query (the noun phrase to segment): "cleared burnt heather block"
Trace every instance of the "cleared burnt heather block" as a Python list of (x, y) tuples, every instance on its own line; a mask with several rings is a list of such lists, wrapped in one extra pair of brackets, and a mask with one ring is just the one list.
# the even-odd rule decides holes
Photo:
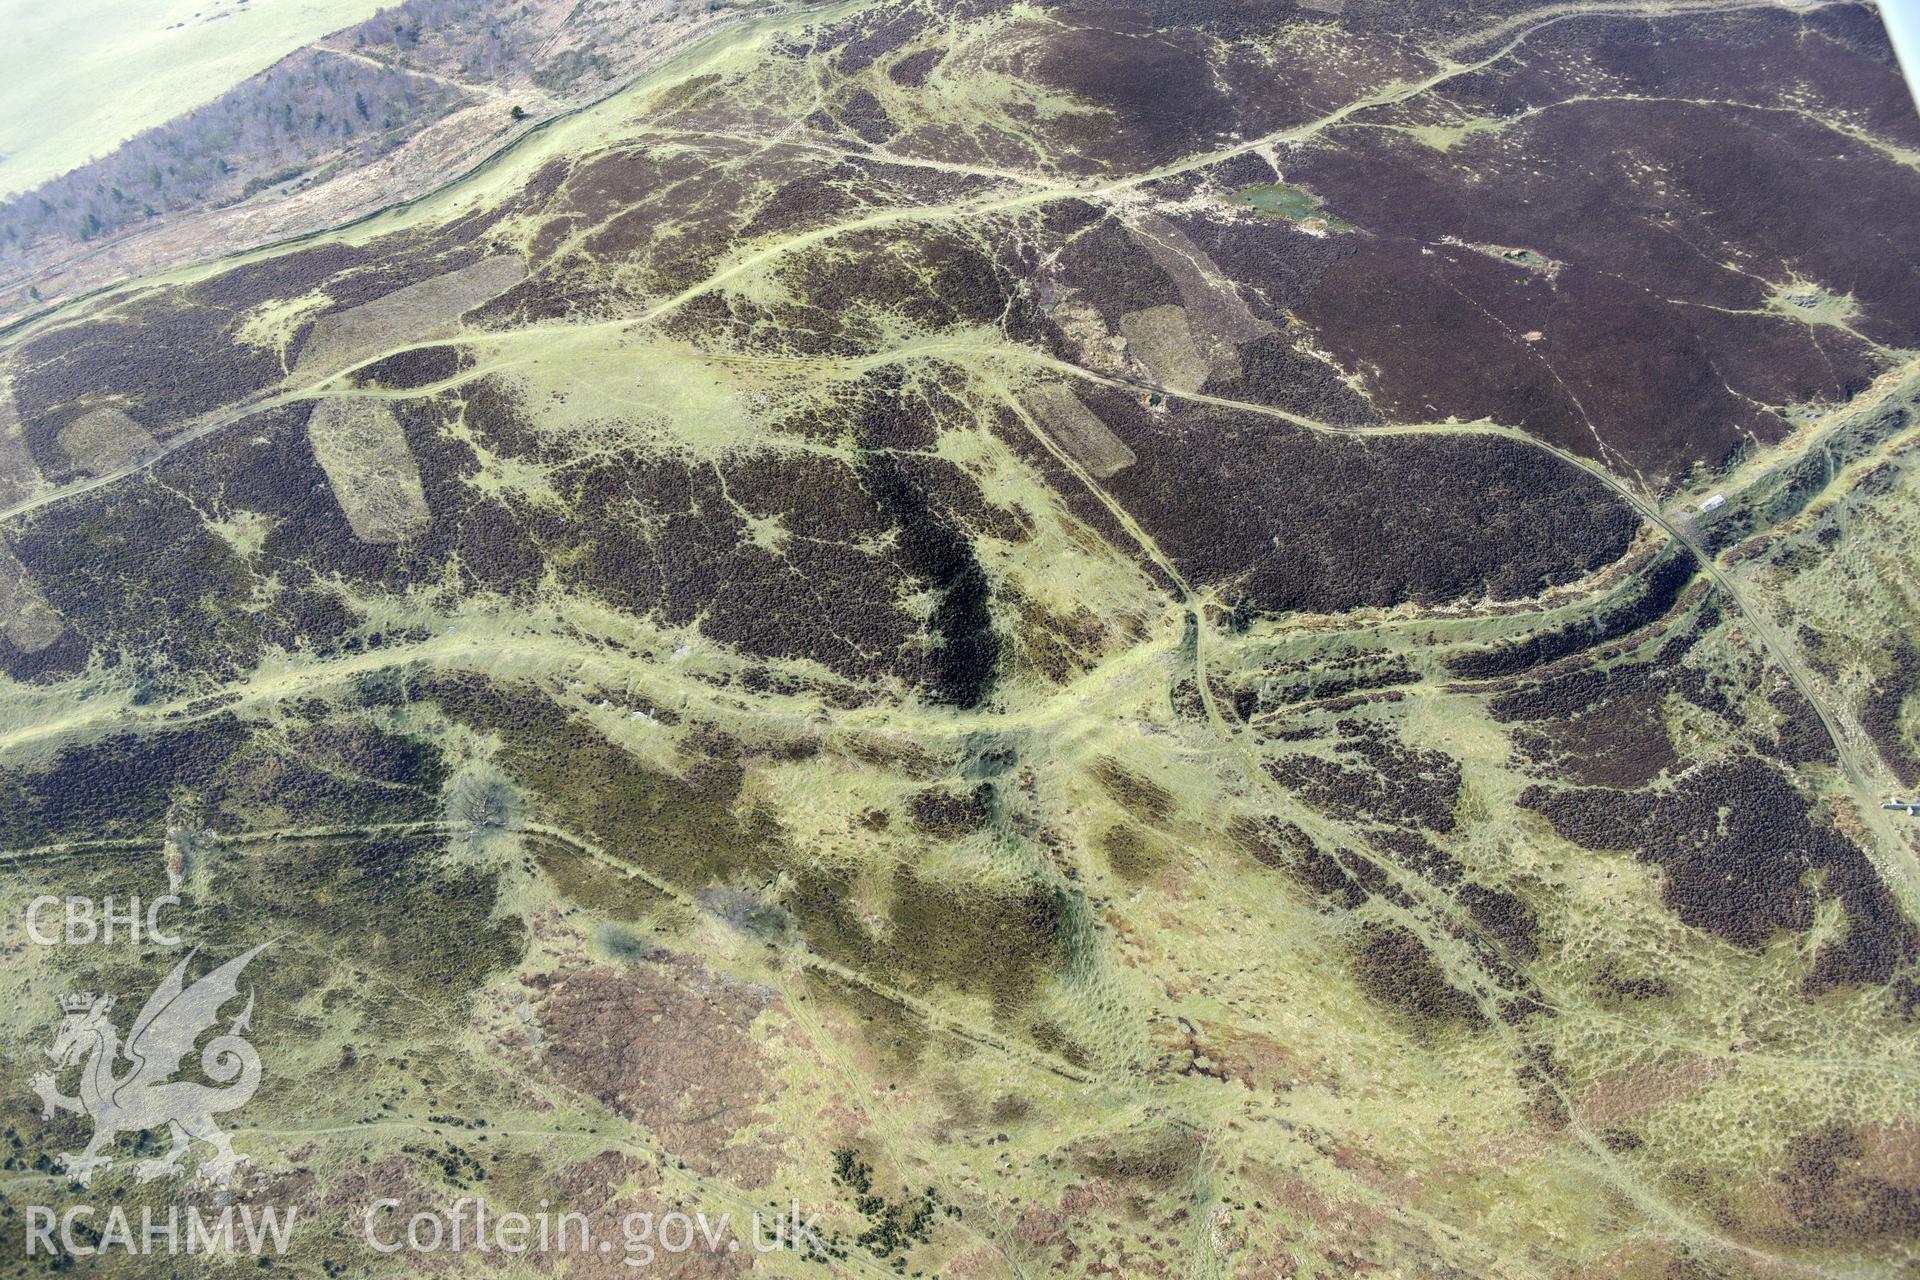
[(1028, 390), (1024, 398), (1025, 408), (1037, 418), (1059, 446), (1096, 479), (1105, 479), (1134, 462), (1133, 454), (1079, 400), (1066, 384), (1045, 384)]
[(347, 511), (365, 526), (361, 494), (348, 487), (344, 509), (334, 481), (316, 453), (311, 429), (330, 406), (302, 403), (249, 419), (251, 430), (217, 433), (169, 456), (155, 471), (158, 478), (190, 495), (200, 509), (220, 519), (263, 519), (265, 534), (250, 564), (294, 587), (331, 574), (397, 589), (426, 580), (442, 581), (451, 564), (466, 589), (488, 589), (516, 599), (533, 591), (541, 572), (538, 515), (509, 496), (494, 496), (466, 482), (480, 470), (473, 448), (443, 430), (456, 404), (453, 400), (348, 401), (393, 411), (384, 433), (403, 471), (417, 473), (418, 493), (408, 476), (408, 510), (418, 517), (379, 530), (379, 540), (369, 541), (358, 535)]
[(322, 313), (308, 329), (295, 358), (294, 372), (313, 379), (379, 354), (384, 350), (432, 338), (450, 337), (461, 316), (519, 284), (526, 276), (526, 264), (517, 254), (501, 253), (483, 257), (429, 274), (389, 269), (350, 278), (352, 283), (378, 289), (374, 296), (351, 302), (335, 294), (338, 305)]
[(57, 471), (63, 463), (53, 437), (91, 408), (115, 407), (160, 441), (210, 412), (248, 400), (280, 381), (305, 344), (314, 322), (299, 322), (285, 335), (256, 331), (255, 322), (274, 305), (317, 294), (321, 318), (470, 265), (482, 251), (449, 234), (406, 232), (383, 237), (363, 246), (328, 245), (272, 257), (225, 271), (193, 284), (161, 287), (24, 342), (9, 362), (17, 408), (36, 461)]
[[(63, 473), (69, 462), (54, 437), (94, 406), (117, 407), (151, 435), (162, 439), (200, 414), (241, 400), (282, 377), (281, 363), (275, 354), (235, 341), (238, 314), (176, 295), (129, 304), (106, 319), (85, 321), (32, 340), (16, 355), (13, 365), (15, 398), (33, 456), (44, 472)], [(194, 377), (180, 377), (182, 369), (193, 369)]]
[(0, 631), (0, 670), (12, 679), (26, 683), (52, 683), (80, 673), (86, 666), (91, 648), (87, 638), (71, 628), (64, 628), (51, 643), (37, 647), (24, 646), (4, 631)]
[(327, 474), (335, 497), (358, 539), (372, 543), (398, 543), (426, 527), (431, 518), (418, 468), (398, 419), (383, 401), (335, 397), (317, 402), (308, 421), (308, 440), (317, 462)]
[(67, 475), (97, 477), (131, 469), (159, 452), (159, 446), (152, 436), (119, 409), (102, 406), (83, 413), (68, 423), (55, 437), (56, 447), (67, 461)]

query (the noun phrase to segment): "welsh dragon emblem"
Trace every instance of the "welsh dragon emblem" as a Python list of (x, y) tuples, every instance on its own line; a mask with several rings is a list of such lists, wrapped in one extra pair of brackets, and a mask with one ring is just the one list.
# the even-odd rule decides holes
[[(238, 977), (265, 943), (188, 985), (185, 977), (191, 955), (181, 961), (146, 1001), (123, 1046), (110, 1016), (116, 997), (81, 993), (62, 997), (63, 1021), (48, 1054), (60, 1071), (81, 1065), (77, 1098), (59, 1093), (53, 1073), (38, 1072), (28, 1081), (43, 1103), (43, 1118), (51, 1118), (56, 1108), (92, 1117), (95, 1134), (82, 1152), (60, 1154), (57, 1165), (78, 1184), (87, 1185), (95, 1171), (111, 1167), (112, 1157), (102, 1154), (120, 1134), (168, 1128), (173, 1146), (164, 1157), (140, 1161), (135, 1172), (141, 1182), (178, 1174), (194, 1139), (214, 1147), (214, 1156), (201, 1162), (202, 1172), (224, 1183), (243, 1160), (212, 1117), (244, 1106), (254, 1094), (263, 1075), (259, 1055), (242, 1034), (249, 1029), (253, 996), (225, 1031), (208, 1042), (200, 1054), (201, 1071), (219, 1087), (172, 1079), (202, 1034), (217, 1023), (221, 1008), (238, 995)], [(126, 1069), (115, 1074), (124, 1057)]]

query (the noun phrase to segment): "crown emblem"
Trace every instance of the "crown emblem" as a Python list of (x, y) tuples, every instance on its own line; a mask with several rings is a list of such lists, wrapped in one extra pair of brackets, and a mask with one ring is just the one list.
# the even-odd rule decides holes
[(95, 1000), (95, 994), (91, 992), (79, 992), (62, 996), (59, 1001), (64, 1012), (75, 1013), (90, 1011)]

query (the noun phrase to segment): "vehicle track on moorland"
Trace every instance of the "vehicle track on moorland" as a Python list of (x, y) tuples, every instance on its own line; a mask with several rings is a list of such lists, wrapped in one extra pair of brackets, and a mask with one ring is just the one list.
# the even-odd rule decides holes
[[(406, 822), (339, 825), (327, 827), (250, 829), (214, 836), (221, 845), (247, 845), (265, 843), (297, 843), (362, 838), (372, 835), (454, 835), (468, 830), (465, 826), (430, 820)], [(122, 837), (91, 840), (77, 840), (16, 849), (0, 849), (0, 859), (18, 864), (23, 861), (48, 861), (99, 854), (152, 854), (164, 845), (164, 838)]]
[[(792, 957), (801, 969), (853, 985), (900, 1008), (931, 1028), (1080, 1085), (1114, 1084), (1119, 1079), (1111, 1074), (1079, 1067), (1043, 1050), (1022, 1047), (900, 988), (802, 947)], [(426, 821), (364, 824), (313, 828), (270, 828), (241, 830), (214, 836), (217, 847), (314, 842), (350, 842), (391, 835), (463, 836), (478, 830), (471, 824)], [(640, 880), (656, 893), (697, 914), (708, 914), (698, 897), (658, 875), (640, 863), (613, 852), (562, 827), (530, 820), (488, 829), (545, 842), (598, 863), (626, 877)], [(153, 855), (162, 847), (164, 839), (135, 837), (72, 842), (14, 850), (0, 850), (0, 859), (16, 862), (103, 853)]]
[[(1504, 29), (1524, 17), (1530, 24), (1493, 52), (1470, 63), (1445, 65), (1418, 82), (1388, 86), (1305, 123), (1120, 178), (1044, 186), (1014, 195), (985, 196), (941, 205), (899, 207), (787, 237), (732, 261), (699, 282), (632, 315), (585, 321), (544, 321), (512, 330), (469, 336), (490, 343), (516, 343), (552, 334), (643, 329), (712, 290), (768, 262), (848, 234), (900, 224), (970, 219), (1071, 199), (1112, 199), (1150, 184), (1268, 148), (1305, 141), (1361, 111), (1410, 101), (1453, 79), (1476, 73), (1505, 58), (1541, 28), (1591, 15), (1608, 16), (1624, 12), (1710, 12), (1779, 7), (1775, 0), (1753, 0), (1695, 5), (1630, 1), (1624, 4), (1563, 5), (1536, 21), (1526, 14), (1499, 25)], [(392, 356), (447, 342), (445, 338), (396, 345), (324, 374), (302, 387), (276, 389), (239, 404), (223, 407), (166, 438), (157, 452), (102, 475), (63, 486), (0, 510), (0, 524), (135, 476), (178, 450), (262, 412), (326, 394), (344, 380)], [(244, 256), (264, 256), (357, 226), (396, 208), (420, 203), (471, 180), (546, 127), (548, 122), (428, 195), (266, 248), (248, 250)], [(42, 316), (10, 326), (0, 336), (36, 325), (86, 301), (78, 299)], [(639, 87), (645, 76), (581, 111), (589, 110)], [(114, 289), (137, 288), (138, 280)]]
[[(1213, 697), (1206, 661), (1213, 634), (1208, 618), (1210, 598), (1192, 589), (1165, 552), (1097, 482), (1056, 444), (1016, 402), (1013, 407), (1030, 430), (1119, 521), (1148, 557), (1162, 567), (1182, 595), (1192, 646), (1193, 679), (1209, 730), (1225, 752), (1238, 758), (1237, 772), (1247, 785), (1266, 796), (1270, 812), (1287, 812), (1322, 848), (1342, 847), (1344, 833), (1312, 807), (1300, 803), (1268, 774), (1257, 745), (1227, 722)], [(1463, 929), (1504, 954), (1504, 949), (1440, 890), (1385, 855), (1370, 857), (1411, 906), (1369, 892), (1368, 908), (1413, 932), (1450, 973), (1461, 978), (1485, 1024), (1503, 1044), (1516, 1067), (1529, 1064), (1528, 1043), (1504, 1017), (1503, 1000), (1525, 994), (1510, 988), (1455, 932)], [(1647, 1216), (1689, 1244), (1812, 1275), (1831, 1275), (1823, 1268), (1762, 1250), (1724, 1235), (1685, 1212), (1620, 1159), (1582, 1119), (1574, 1098), (1552, 1072), (1535, 1071), (1537, 1082), (1557, 1099), (1570, 1131), (1585, 1150), (1595, 1172)], [(1255, 898), (1243, 880), (1230, 876), (1217, 879), (1217, 887), (1255, 918), (1270, 904)]]
[[(991, 358), (1022, 362), (1057, 373), (1132, 392), (1146, 392), (1274, 419), (1296, 428), (1356, 438), (1417, 434), (1493, 436), (1548, 453), (1596, 479), (1691, 556), (1700, 570), (1747, 622), (1760, 644), (1816, 712), (1834, 749), (1859, 814), (1876, 836), (1870, 856), (1913, 919), (1920, 920), (1920, 863), (1878, 806), (1879, 784), (1890, 775), (1881, 761), (1868, 762), (1831, 709), (1797, 655), (1735, 580), (1685, 527), (1665, 513), (1655, 501), (1600, 464), (1514, 428), (1488, 422), (1338, 427), (1270, 406), (1174, 389), (1144, 380), (1101, 373), (1046, 354), (1010, 344), (991, 351)], [(1152, 548), (1148, 557), (1190, 601), (1206, 602), (1131, 516), (1056, 444), (1036, 431), (1052, 455), (1094, 493), (1139, 546)], [(1886, 400), (1920, 391), (1920, 358), (1899, 369), (1899, 377), (1881, 379), (1879, 393), (1830, 415), (1825, 431), (1838, 433), (1854, 416), (1874, 410)], [(116, 483), (151, 467), (157, 456), (0, 511), (0, 521)], [(269, 402), (223, 413), (168, 441), (168, 453), (245, 418), (310, 394), (295, 390), (271, 398)], [(869, 364), (879, 360), (978, 355), (978, 346), (959, 344), (948, 350), (938, 343), (918, 343), (894, 357), (869, 357), (853, 363)], [(404, 652), (364, 654), (353, 666), (384, 667), (404, 659)], [(31, 728), (0, 736), (0, 752), (38, 734)], [(341, 668), (314, 670), (316, 680), (332, 680)], [(47, 729), (58, 732), (70, 717), (48, 721)], [(1748, 488), (1766, 482), (1765, 469), (1749, 480)], [(1020, 409), (1021, 418), (1033, 429), (1032, 419)]]
[[(1143, 679), (1158, 678), (1157, 665), (1174, 653), (1179, 641), (1168, 637), (1144, 639), (1126, 646), (1036, 701), (1012, 709), (965, 712), (897, 698), (899, 690), (874, 687), (874, 704), (828, 711), (818, 698), (760, 690), (747, 702), (736, 691), (680, 675), (670, 665), (643, 660), (636, 652), (609, 651), (602, 635), (570, 633), (565, 623), (502, 632), (482, 619), (439, 619), (453, 625), (422, 640), (329, 657), (271, 658), (228, 688), (232, 696), (212, 701), (199, 691), (170, 702), (134, 708), (105, 698), (83, 713), (69, 712), (0, 732), (0, 757), (42, 746), (136, 728), (151, 731), (183, 728), (240, 709), (267, 707), (350, 683), (373, 672), (411, 668), (468, 671), (504, 679), (556, 682), (587, 675), (603, 688), (625, 681), (627, 694), (722, 722), (751, 717), (761, 725), (789, 727), (794, 734), (815, 731), (826, 721), (840, 734), (910, 732), (934, 739), (962, 741), (984, 730), (1005, 731), (1043, 727), (1121, 697)], [(727, 674), (749, 670), (755, 663), (727, 667)]]
[[(1878, 806), (1883, 783), (1893, 775), (1876, 753), (1870, 762), (1822, 695), (1799, 656), (1735, 579), (1684, 525), (1664, 511), (1658, 502), (1601, 464), (1514, 428), (1491, 423), (1402, 424), (1377, 427), (1343, 428), (1317, 422), (1268, 406), (1178, 390), (1149, 382), (1097, 373), (1054, 357), (1034, 353), (1028, 358), (1058, 372), (1122, 389), (1143, 391), (1268, 417), (1305, 429), (1356, 437), (1420, 434), (1488, 436), (1510, 440), (1549, 454), (1593, 477), (1689, 555), (1702, 575), (1736, 609), (1766, 653), (1818, 715), (1862, 819), (1874, 831), (1876, 848), (1868, 851), (1882, 877), (1900, 897), (1910, 919), (1920, 923), (1920, 860)], [(1829, 418), (1824, 433), (1837, 433), (1856, 417), (1879, 409), (1888, 399), (1920, 397), (1920, 360), (1918, 356), (1899, 369), (1878, 394), (1850, 404)], [(1762, 470), (1742, 488), (1727, 491), (1730, 499), (1766, 482), (1771, 472)], [(1883, 447), (1883, 452), (1911, 438), (1909, 432)]]
[[(1857, 801), (1874, 773), (1792, 649), (1728, 569), (1722, 568), (1683, 524), (1667, 516), (1657, 502), (1603, 466), (1514, 429), (1490, 423), (1400, 424), (1374, 428), (1342, 428), (1263, 406), (1172, 390), (1141, 381), (1097, 373), (1040, 353), (1017, 349), (1012, 358), (1124, 389), (1143, 390), (1242, 412), (1259, 413), (1297, 428), (1349, 436), (1413, 434), (1495, 435), (1547, 452), (1597, 478), (1647, 522), (1691, 555), (1702, 573), (1744, 619), (1757, 640), (1818, 714)], [(1601, 14), (1703, 12), (1769, 7), (1774, 5), (1598, 4), (1560, 7), (1554, 16), (1533, 23), (1489, 58), (1465, 68), (1442, 72), (1399, 95), (1363, 99), (1299, 130), (1287, 131), (1101, 187), (1057, 186), (976, 204), (895, 211), (805, 234), (750, 255), (638, 315), (580, 325), (535, 325), (512, 333), (482, 335), (488, 341), (536, 340), (548, 333), (595, 328), (623, 332), (645, 327), (712, 289), (781, 256), (861, 229), (947, 217), (967, 218), (1065, 198), (1113, 198), (1144, 185), (1266, 146), (1307, 138), (1371, 107), (1402, 100), (1505, 56), (1534, 32), (1552, 23)], [(1208, 622), (1209, 595), (1196, 591), (1133, 518), (1027, 417), (1042, 445), (1095, 495), (1180, 592), (1180, 604), (1195, 623), (1192, 659), (1194, 676), (1210, 729), (1226, 750), (1240, 756), (1241, 771), (1257, 786), (1272, 791), (1255, 749), (1229, 725), (1213, 700), (1206, 668), (1215, 647), (1227, 647)], [(114, 472), (63, 488), (0, 511), (1, 522), (136, 476), (167, 455), (269, 409), (326, 394), (354, 372), (391, 355), (432, 343), (394, 347), (300, 388), (279, 390), (253, 403), (217, 411), (167, 440), (160, 453)], [(934, 1027), (1079, 1084), (1098, 1084), (1079, 1068), (995, 1037), (911, 996), (809, 953), (803, 965), (839, 980), (853, 982)], [(1568, 1098), (1549, 1080), (1575, 1118), (1575, 1132), (1605, 1175), (1653, 1221), (1709, 1248), (1731, 1250), (1781, 1266), (1821, 1273), (1819, 1268), (1757, 1251), (1693, 1222), (1625, 1168), (1580, 1124)], [(562, 843), (623, 873), (645, 877), (650, 885), (681, 900), (688, 898), (637, 865), (558, 829), (528, 825), (523, 833)], [(1432, 915), (1387, 912), (1436, 942), (1441, 932), (1433, 922), (1450, 918), (1450, 906), (1437, 901), (1405, 871), (1394, 867), (1390, 874)], [(1104, 680), (1120, 673), (1130, 678), (1170, 651), (1165, 646), (1137, 645), (1095, 671)], [(1912, 917), (1919, 918), (1913, 869), (1876, 853), (1875, 862)], [(397, 648), (367, 655), (371, 667), (399, 666), (420, 656)], [(1879, 841), (1904, 849), (1885, 822), (1872, 822), (1878, 809), (1870, 803), (1861, 806)], [(1444, 951), (1456, 970), (1481, 970), (1459, 946)], [(345, 678), (340, 668), (322, 664), (308, 669), (315, 681)], [(874, 722), (908, 723), (897, 712), (873, 711)], [(277, 834), (270, 838), (328, 838), (320, 831)], [(283, 692), (273, 685), (256, 690), (258, 698), (277, 700)], [(1050, 702), (1020, 714), (1035, 721), (1046, 717)], [(1516, 1033), (1502, 1032), (1517, 1056), (1524, 1047)], [(397, 825), (423, 830), (447, 827), (429, 823)], [(974, 722), (961, 718), (953, 722), (970, 732)], [(1318, 834), (1333, 835), (1335, 828), (1319, 823)], [(927, 349), (902, 358), (938, 355)], [(63, 719), (53, 730), (73, 727)], [(1496, 37), (1482, 32), (1475, 43)], [(1491, 999), (1479, 995), (1484, 1011)]]
[[(1025, 362), (1062, 374), (1133, 392), (1147, 392), (1271, 418), (1301, 429), (1356, 438), (1417, 434), (1493, 436), (1546, 452), (1595, 478), (1691, 556), (1700, 570), (1747, 621), (1763, 648), (1815, 710), (1832, 745), (1862, 819), (1874, 831), (1876, 848), (1869, 851), (1884, 879), (1898, 893), (1911, 918), (1920, 920), (1920, 862), (1878, 808), (1879, 783), (1890, 774), (1869, 764), (1823, 697), (1800, 659), (1734, 579), (1693, 536), (1646, 495), (1602, 465), (1516, 428), (1485, 422), (1344, 427), (1331, 425), (1274, 407), (1166, 387), (1145, 380), (1100, 373), (1052, 356), (1009, 344), (992, 352), (993, 358)], [(280, 392), (259, 403), (223, 412), (168, 440), (161, 453), (0, 510), (0, 523), (105, 487), (145, 471), (164, 456), (251, 416), (317, 394), (308, 389)], [(1873, 399), (1834, 415), (1826, 429), (1838, 432), (1852, 415), (1870, 410), (1896, 393), (1910, 393), (1920, 385), (1920, 360), (1914, 360)], [(1153, 545), (1131, 515), (1104, 496), (1101, 501), (1141, 547)], [(1156, 544), (1149, 558), (1192, 599), (1201, 599)], [(1105, 493), (1063, 450), (1048, 440), (1048, 450), (1094, 492)], [(940, 343), (922, 343), (902, 352), (897, 359), (940, 358), (944, 352)], [(0, 751), (16, 745), (17, 733), (0, 738)], [(953, 353), (978, 352), (978, 347), (960, 346)], [(1749, 483), (1763, 483), (1765, 471)], [(322, 378), (321, 386), (342, 374)]]
[[(1254, 790), (1265, 795), (1270, 812), (1287, 812), (1322, 848), (1342, 847), (1345, 834), (1314, 808), (1300, 803), (1268, 774), (1257, 745), (1227, 722), (1213, 696), (1207, 668), (1208, 651), (1214, 636), (1208, 617), (1211, 599), (1193, 590), (1170, 558), (1118, 502), (1050, 437), (1016, 400), (1010, 406), (1028, 429), (1122, 525), (1144, 555), (1161, 567), (1178, 591), (1188, 622), (1194, 682), (1209, 730), (1227, 754), (1237, 757), (1237, 774)], [(1422, 877), (1384, 855), (1370, 857), (1411, 906), (1369, 892), (1368, 908), (1415, 933), (1451, 974), (1461, 977), (1486, 1026), (1502, 1041), (1515, 1065), (1528, 1064), (1527, 1043), (1503, 1016), (1502, 999), (1520, 996), (1459, 938), (1456, 929), (1478, 936), (1503, 955), (1505, 951), (1451, 900)], [(1822, 1268), (1770, 1253), (1728, 1237), (1690, 1216), (1624, 1163), (1581, 1118), (1574, 1097), (1549, 1071), (1538, 1071), (1535, 1077), (1556, 1099), (1596, 1172), (1645, 1214), (1688, 1243), (1811, 1274), (1828, 1275)], [(1270, 904), (1255, 898), (1244, 882), (1235, 877), (1218, 877), (1217, 886), (1255, 918)], [(1045, 362), (1063, 372), (1079, 368), (1050, 358)]]
[[(1206, 650), (1212, 632), (1204, 616), (1211, 602), (1204, 593), (1196, 592), (1175, 564), (1125, 508), (1052, 437), (1018, 399), (1008, 398), (1007, 405), (1036, 440), (1109, 512), (1144, 555), (1162, 570), (1177, 593), (1174, 602), (1184, 615), (1186, 626), (1181, 647), (1191, 644), (1192, 675), (1219, 751), (1238, 757), (1238, 774), (1256, 791), (1272, 794), (1276, 788), (1243, 735), (1233, 734), (1218, 711), (1207, 683)], [(1467, 967), (1498, 991), (1498, 981), (1424, 916), (1394, 906), (1371, 894), (1368, 905), (1403, 922), (1440, 954), (1453, 957), (1457, 967)], [(1256, 897), (1238, 877), (1215, 877), (1214, 887), (1236, 901), (1249, 918), (1262, 918), (1271, 912), (1271, 903)], [(1432, 908), (1430, 887), (1408, 875), (1398, 865), (1381, 861), (1388, 878)], [(1340, 844), (1330, 825), (1318, 813), (1302, 806), (1289, 807), (1329, 848)], [(1428, 1228), (1443, 1227), (1441, 1238), (1457, 1238), (1467, 1230), (1462, 1224), (1440, 1221), (1403, 1204), (1393, 1210), (1400, 1216), (1415, 1214), (1427, 1220)], [(1476, 999), (1487, 1005), (1494, 1002), (1476, 992)], [(1497, 1010), (1489, 1023), (1498, 1027)], [(1442, 908), (1435, 915), (1452, 915)]]

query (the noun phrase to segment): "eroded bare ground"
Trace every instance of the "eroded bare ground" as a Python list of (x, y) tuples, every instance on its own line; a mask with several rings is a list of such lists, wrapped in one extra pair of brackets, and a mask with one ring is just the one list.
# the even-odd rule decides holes
[[(15, 864), (4, 919), (38, 894), (187, 890), (188, 939), (214, 955), (281, 938), (256, 1027), (269, 1075), (242, 1128), (251, 1200), (303, 1206), (302, 1263), (349, 1266), (354, 1205), (481, 1195), (501, 1213), (547, 1199), (611, 1220), (661, 1205), (821, 1207), (833, 1255), (700, 1258), (715, 1271), (1041, 1275), (1882, 1276), (1920, 1266), (1920, 865), (1911, 821), (1877, 807), (1920, 760), (1915, 422), (1920, 129), (1870, 10), (1856, 6), (1346, 5), (856, 6), (742, 24), (417, 207), (286, 250), (133, 284), (32, 325), (1, 350), (8, 411), (0, 800)], [(154, 979), (173, 959), (15, 949), (0, 1056), (22, 1076), (58, 1018), (53, 992)], [(71, 1133), (19, 1110), (5, 1199), (41, 1194)]]

